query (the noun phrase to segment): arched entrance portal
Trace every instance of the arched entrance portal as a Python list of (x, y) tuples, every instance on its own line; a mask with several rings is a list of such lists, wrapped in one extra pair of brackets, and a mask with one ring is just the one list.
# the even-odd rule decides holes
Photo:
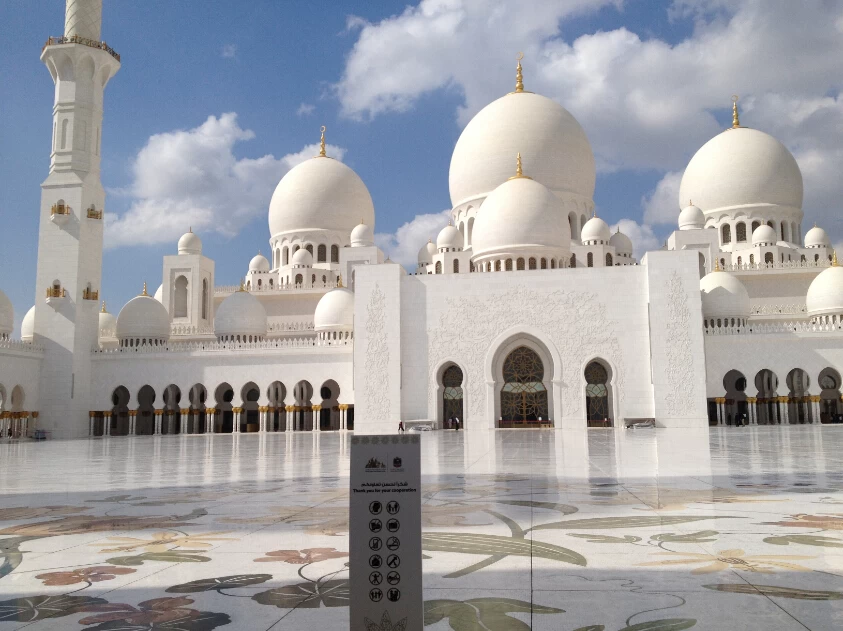
[(443, 418), (447, 429), (451, 428), (450, 422), (458, 418), (462, 423), (465, 418), (463, 410), (463, 391), (462, 387), (463, 379), (463, 374), (461, 369), (457, 365), (452, 365), (444, 371), (442, 378), (443, 394)]
[(600, 361), (592, 361), (585, 368), (584, 375), (586, 382), (585, 392), (586, 396), (586, 418), (588, 427), (612, 427), (613, 423), (609, 385), (610, 380), (607, 368)]
[(539, 420), (548, 420), (548, 392), (543, 382), (544, 368), (542, 360), (535, 351), (525, 346), (519, 346), (509, 353), (503, 363), (503, 386), (500, 393), (500, 403), (501, 415), (499, 421), (500, 427), (516, 427), (539, 426)]

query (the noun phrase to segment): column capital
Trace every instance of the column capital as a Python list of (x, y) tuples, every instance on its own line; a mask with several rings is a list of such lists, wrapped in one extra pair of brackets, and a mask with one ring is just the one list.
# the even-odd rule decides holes
[(757, 398), (755, 397), (747, 397), (746, 399), (747, 403), (755, 403), (757, 402)]
[(40, 411), (32, 411), (31, 414), (32, 418), (38, 418), (40, 413), (38, 412)]
[(318, 404), (312, 406), (312, 411), (320, 411), (322, 408), (322, 406)]
[(778, 396), (778, 401), (782, 403), (788, 403), (789, 401), (789, 397), (785, 396), (780, 396), (779, 398)]
[(97, 412), (95, 411), (89, 411), (89, 417), (91, 418), (95, 418), (97, 414)]
[(212, 414), (216, 413), (216, 408), (212, 407), (210, 407), (205, 409), (206, 414)]
[(269, 411), (269, 407), (267, 406), (259, 406), (258, 411), (262, 413), (265, 413)]
[(241, 413), (243, 412), (243, 408), (239, 407), (232, 407), (232, 412), (235, 413)]
[(164, 412), (164, 410), (162, 409), (155, 409), (154, 412), (155, 415), (162, 415)]
[(191, 411), (190, 408), (182, 408), (181, 410), (180, 408), (180, 413), (183, 415), (189, 415)]
[(130, 417), (134, 417), (137, 416), (138, 411), (136, 410), (130, 410), (129, 409), (128, 414)]

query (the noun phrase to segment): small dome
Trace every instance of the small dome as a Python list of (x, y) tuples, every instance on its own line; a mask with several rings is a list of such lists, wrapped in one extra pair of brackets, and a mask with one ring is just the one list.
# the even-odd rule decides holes
[(450, 224), (443, 228), (437, 237), (436, 246), (439, 249), (457, 249), (461, 250), (463, 246), (463, 237), (457, 228)]
[(98, 322), (99, 338), (116, 338), (117, 319), (113, 314), (109, 313), (105, 310), (105, 303), (98, 317)]
[(350, 242), (351, 247), (365, 247), (374, 245), (374, 236), (372, 228), (368, 225), (362, 222), (351, 231)]
[(316, 331), (349, 331), (353, 329), (354, 307), (354, 293), (348, 288), (336, 288), (326, 293), (318, 303), (314, 315), (314, 326)]
[(428, 265), (432, 263), (433, 259), (432, 257), (437, 253), (436, 245), (429, 240), (419, 251), (418, 258), (418, 265)]
[(831, 314), (843, 314), (843, 267), (833, 265), (816, 276), (810, 285), (806, 297), (806, 306), (809, 316), (817, 316)]
[(753, 246), (772, 245), (777, 242), (777, 236), (775, 230), (766, 224), (763, 224), (756, 228), (752, 235), (752, 242)]
[(154, 299), (163, 304), (163, 284), (161, 284), (157, 289), (154, 295)]
[(34, 338), (35, 314), (35, 305), (28, 310), (23, 319), (21, 326), (21, 340), (25, 342), (32, 342)]
[(806, 248), (831, 247), (831, 242), (825, 230), (814, 225), (805, 235), (804, 240), (804, 244)]
[(678, 223), (679, 230), (683, 230), (700, 229), (704, 228), (705, 222), (705, 217), (703, 211), (697, 206), (691, 204), (682, 209), (679, 216)]
[(601, 241), (605, 243), (610, 240), (610, 229), (607, 223), (602, 219), (595, 215), (584, 224), (581, 233), (581, 241), (585, 244), (586, 242)]
[(705, 213), (722, 212), (747, 206), (764, 205), (778, 206), (796, 210), (801, 209), (803, 197), (803, 182), (800, 169), (793, 156), (783, 144), (770, 135), (755, 129), (741, 127), (726, 130), (705, 143), (691, 159), (682, 177), (679, 196), (680, 205), (689, 199), (694, 200)]
[(528, 177), (517, 177), (504, 182), (487, 197), (474, 224), (472, 249), (475, 257), (496, 254), (512, 253), (530, 248), (553, 248), (556, 256), (570, 252), (570, 228), (567, 220), (561, 213), (562, 203), (549, 189), (539, 182)]
[(192, 230), (180, 237), (178, 244), (178, 255), (198, 255), (202, 253), (202, 242), (198, 235), (192, 232)]
[(313, 256), (306, 248), (301, 248), (293, 254), (291, 262), (293, 266), (304, 267), (312, 267), (313, 263)]
[(116, 334), (119, 339), (168, 340), (170, 333), (170, 319), (165, 307), (158, 301), (147, 295), (140, 295), (129, 301), (121, 310), (117, 318), (116, 329)]
[(574, 116), (554, 100), (534, 93), (521, 92), (506, 95), (489, 104), (476, 114), (462, 132), (453, 151), (449, 173), (450, 197), (454, 208), (468, 201), (483, 199), (512, 176), (512, 159), (520, 151), (524, 160), (524, 172), (561, 197), (591, 201), (594, 191), (596, 174), (594, 157), (586, 134)]
[(11, 302), (4, 292), (0, 291), (0, 337), (7, 336), (12, 333), (14, 326), (14, 310)]
[(265, 308), (257, 298), (247, 291), (236, 291), (222, 301), (217, 309), (214, 319), (214, 332), (217, 337), (236, 335), (249, 335), (261, 337), (267, 336), (267, 316)]
[(731, 274), (726, 272), (717, 270), (710, 273), (703, 277), (700, 282), (700, 287), (702, 294), (702, 308), (704, 317), (731, 317), (748, 318), (750, 314), (750, 299), (747, 291), (741, 281)]
[(270, 264), (266, 257), (264, 257), (261, 253), (252, 258), (249, 264), (249, 271), (252, 272), (259, 272), (257, 273), (268, 272), (270, 269)]
[(620, 232), (619, 227), (616, 232), (612, 234), (609, 241), (610, 245), (614, 247), (617, 254), (621, 254), (632, 255), (633, 249), (633, 244), (628, 236)]
[(361, 220), (369, 226), (374, 227), (374, 207), (369, 191), (361, 179), (351, 168), (339, 161), (328, 157), (315, 157), (302, 162), (286, 173), (277, 186), (270, 201), (269, 212), (269, 225), (271, 237), (293, 231), (320, 230), (337, 231), (348, 235)]

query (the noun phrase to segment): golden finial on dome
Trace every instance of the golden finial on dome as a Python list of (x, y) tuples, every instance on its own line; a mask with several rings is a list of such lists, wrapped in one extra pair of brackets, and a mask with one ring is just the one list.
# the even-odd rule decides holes
[(106, 302), (104, 301), (102, 301), (102, 305), (101, 312), (103, 313), (107, 313), (106, 306)]
[(521, 61), (524, 57), (523, 52), (519, 52), (516, 56), (517, 61), (516, 78), (516, 85), (515, 92), (519, 93), (524, 92), (523, 77)]
[(837, 260), (836, 250), (833, 250), (832, 263), (832, 267), (836, 267), (839, 266), (838, 259)]
[(147, 289), (147, 284), (145, 280), (143, 284), (143, 289), (141, 294), (139, 295), (144, 296), (148, 296)]
[(341, 274), (339, 276), (338, 274), (337, 287), (338, 288), (343, 288), (343, 286)]
[(245, 292), (246, 290), (243, 279), (241, 279), (239, 285), (238, 292)]
[(739, 119), (739, 115), (738, 111), (737, 104), (739, 98), (738, 95), (732, 95), (732, 103), (733, 101), (732, 111), (733, 115), (732, 128), (739, 128), (741, 127)]
[(508, 179), (533, 179), (528, 176), (525, 176), (523, 173), (522, 161), (520, 151), (516, 157), (516, 174)]
[(722, 271), (720, 267), (719, 262), (716, 258), (715, 261), (715, 265), (714, 270), (715, 272), (719, 272)]
[(326, 126), (322, 125), (320, 129), (321, 133), (320, 142), (320, 148), (319, 157), (327, 157), (326, 151), (326, 147), (325, 136)]

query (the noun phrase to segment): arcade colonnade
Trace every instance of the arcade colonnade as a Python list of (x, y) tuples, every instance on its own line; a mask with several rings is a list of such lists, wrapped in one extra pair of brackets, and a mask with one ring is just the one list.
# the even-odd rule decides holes
[(741, 371), (734, 369), (728, 371), (723, 378), (724, 395), (708, 399), (709, 425), (737, 425), (826, 424), (843, 422), (843, 396), (841, 392), (841, 377), (838, 371), (831, 367), (825, 367), (815, 376), (800, 368), (794, 368), (787, 373), (784, 381), (780, 383), (779, 377), (772, 369), (763, 369), (754, 374), (751, 383)]
[(299, 381), (290, 390), (279, 380), (266, 386), (264, 398), (260, 386), (251, 380), (236, 390), (229, 382), (222, 382), (210, 391), (204, 384), (198, 383), (184, 390), (172, 383), (158, 392), (149, 384), (142, 386), (133, 395), (126, 386), (117, 386), (111, 394), (111, 409), (89, 411), (89, 436), (148, 435), (322, 431), (341, 431), (352, 430), (354, 426), (354, 404), (340, 402), (340, 386), (331, 379), (324, 382), (316, 393), (309, 381)]
[(27, 436), (30, 429), (36, 424), (40, 412), (25, 410), (26, 396), (23, 386), (19, 384), (7, 390), (6, 386), (0, 381), (0, 438), (19, 438)]

